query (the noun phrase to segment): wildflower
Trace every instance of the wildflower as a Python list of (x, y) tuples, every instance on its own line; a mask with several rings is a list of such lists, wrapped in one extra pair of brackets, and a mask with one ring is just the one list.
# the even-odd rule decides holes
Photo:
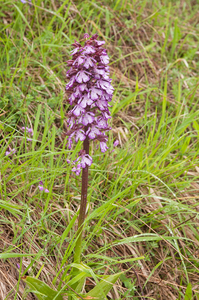
[[(20, 0), (21, 2), (25, 4), (26, 3), (28, 2), (25, 0)], [(29, 4), (31, 4), (31, 0), (28, 0)]]
[[(68, 61), (69, 69), (66, 75), (70, 82), (65, 86), (69, 94), (69, 98), (68, 102), (74, 107), (68, 113), (69, 118), (67, 119), (69, 129), (67, 133), (68, 137), (68, 141), (67, 145), (70, 150), (72, 146), (72, 138), (74, 138), (76, 143), (79, 141), (92, 140), (99, 140), (101, 152), (105, 152), (108, 148), (107, 143), (108, 138), (106, 133), (111, 129), (108, 124), (108, 119), (110, 119), (109, 103), (112, 99), (113, 92), (114, 90), (111, 84), (111, 80), (109, 77), (109, 68), (107, 65), (109, 62), (109, 58), (106, 49), (101, 46), (106, 42), (97, 40), (98, 36), (96, 33), (89, 40), (89, 35), (85, 33), (84, 37), (86, 40), (83, 46), (76, 41), (73, 45), (75, 48), (71, 53), (72, 59)], [(92, 164), (92, 158), (83, 150), (79, 152), (79, 159), (76, 160), (77, 166), (73, 167), (72, 171), (79, 175), (82, 167), (83, 168)]]
[(24, 127), (21, 128), (23, 129), (21, 130), (26, 131), (30, 134), (32, 135), (30, 136), (33, 136), (33, 132), (32, 128)]
[(38, 187), (40, 191), (43, 191), (44, 187), (41, 185), (38, 186)]
[(119, 140), (115, 140), (115, 142), (113, 144), (114, 147), (117, 147), (119, 144)]
[(5, 156), (11, 155), (17, 152), (16, 151), (14, 148), (12, 150), (9, 146), (9, 151), (7, 151), (5, 152)]
[[(22, 129), (25, 133), (25, 131), (31, 136), (33, 136), (33, 132), (32, 128), (24, 127), (22, 127)], [(32, 141), (32, 138), (28, 137), (25, 139), (28, 141)]]
[(49, 190), (46, 188), (44, 188), (43, 183), (42, 179), (41, 181), (40, 179), (38, 187), (40, 191), (44, 191), (45, 193), (49, 193)]

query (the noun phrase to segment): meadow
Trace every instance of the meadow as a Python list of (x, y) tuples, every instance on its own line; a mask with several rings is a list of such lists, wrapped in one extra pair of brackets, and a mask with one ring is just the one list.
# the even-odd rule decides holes
[[(93, 160), (89, 173), (87, 216), (84, 229), (82, 268), (92, 270), (93, 277), (88, 274), (83, 292), (90, 291), (103, 274), (110, 275), (123, 272), (105, 299), (199, 300), (199, 87), (199, 2), (195, 0), (155, 0), (104, 0), (100, 1), (32, 0), (32, 4), (23, 3), (19, 0), (0, 0), (0, 182), (0, 300), (34, 300), (38, 297), (23, 280), (27, 276), (35, 277), (55, 290), (68, 289), (66, 279), (71, 266), (77, 233), (77, 222), (81, 189), (81, 177), (73, 173), (67, 159), (74, 158), (81, 148), (80, 141), (70, 151), (66, 146), (67, 114), (69, 107), (65, 87), (68, 82), (66, 75), (72, 42), (82, 40), (84, 33), (99, 35), (99, 40), (104, 40), (110, 60), (110, 75), (115, 90), (111, 104), (111, 130), (109, 134), (108, 149), (104, 154), (92, 142), (90, 150)], [(77, 295), (76, 299), (95, 299), (91, 297), (81, 298)], [(114, 147), (114, 140), (119, 140), (119, 145)], [(66, 294), (62, 299), (68, 299)]]

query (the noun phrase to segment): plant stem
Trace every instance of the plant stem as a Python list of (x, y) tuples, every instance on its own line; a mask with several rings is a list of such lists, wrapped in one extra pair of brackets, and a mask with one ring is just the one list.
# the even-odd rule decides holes
[[(85, 219), (87, 202), (87, 198), (88, 180), (88, 165), (86, 165), (86, 167), (82, 169), (82, 181), (81, 194), (80, 213), (79, 211), (78, 225), (77, 236), (78, 236), (75, 247), (74, 254), (74, 263), (79, 264), (80, 264), (81, 261), (82, 243), (83, 227)], [(87, 136), (83, 144), (83, 150), (85, 150), (86, 154), (89, 154), (89, 140), (88, 136)], [(85, 280), (86, 279), (82, 278), (81, 283), (77, 282), (70, 287), (76, 291), (77, 286), (80, 284), (80, 292)], [(79, 270), (76, 268), (72, 268), (71, 272), (71, 276), (72, 278), (76, 276), (78, 274)], [(71, 296), (69, 296), (68, 300), (72, 300), (74, 298)]]
[[(81, 260), (81, 250), (82, 240), (83, 226), (85, 219), (87, 202), (87, 198), (88, 180), (88, 165), (86, 165), (86, 167), (82, 169), (82, 179), (81, 196), (81, 200), (79, 217), (78, 222), (78, 229), (77, 234), (78, 238), (76, 243), (74, 257), (74, 263), (78, 263), (79, 264)], [(86, 154), (89, 154), (89, 140), (88, 136), (87, 136), (83, 144), (83, 149), (85, 150)]]

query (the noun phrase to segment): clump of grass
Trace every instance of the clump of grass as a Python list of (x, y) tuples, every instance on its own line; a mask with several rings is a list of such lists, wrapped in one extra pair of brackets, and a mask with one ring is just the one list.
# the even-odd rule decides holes
[[(2, 18), (1, 29), (0, 56), (1, 76), (0, 82), (1, 182), (1, 230), (0, 252), (1, 264), (1, 286), (0, 291), (2, 299), (35, 299), (21, 279), (25, 275), (33, 276), (60, 290), (68, 273), (67, 266), (72, 261), (77, 227), (77, 213), (80, 202), (80, 181), (71, 174), (70, 166), (66, 163), (69, 153), (66, 149), (66, 114), (69, 108), (65, 91), (66, 62), (69, 58), (70, 45), (76, 39), (80, 39), (84, 32), (99, 34), (106, 42), (111, 58), (111, 71), (115, 90), (112, 105), (112, 131), (110, 135), (110, 146), (117, 137), (121, 145), (113, 152), (111, 147), (102, 160), (99, 149), (96, 153), (91, 149), (93, 160), (89, 182), (87, 219), (83, 249), (83, 262), (92, 268), (97, 279), (105, 272), (110, 275), (120, 271), (126, 271), (108, 295), (109, 299), (187, 299), (199, 299), (198, 280), (198, 227), (198, 134), (199, 130), (198, 99), (198, 33), (197, 20), (198, 4), (193, 1), (188, 2), (118, 1), (78, 2), (32, 1), (32, 6), (17, 1), (3, 2), (0, 9)], [(28, 141), (21, 127), (33, 128), (32, 142)], [(92, 289), (96, 283), (88, 278), (85, 291)], [(44, 193), (38, 189), (40, 179), (50, 193)], [(74, 149), (74, 158), (82, 146), (78, 143)], [(16, 153), (5, 155), (11, 149), (15, 149)]]

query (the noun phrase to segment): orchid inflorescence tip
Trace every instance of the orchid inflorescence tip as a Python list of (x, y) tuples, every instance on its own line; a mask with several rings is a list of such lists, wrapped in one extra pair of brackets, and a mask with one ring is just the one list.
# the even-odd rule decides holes
[[(68, 141), (67, 145), (70, 150), (72, 146), (72, 137), (77, 144), (78, 140), (83, 141), (87, 138), (89, 140), (99, 140), (101, 152), (105, 152), (108, 148), (107, 143), (108, 138), (106, 134), (111, 128), (108, 124), (108, 120), (111, 118), (109, 108), (110, 107), (109, 102), (111, 102), (114, 89), (111, 84), (112, 79), (109, 78), (109, 66), (108, 68), (109, 59), (106, 48), (101, 47), (106, 43), (103, 41), (97, 41), (98, 35), (94, 34), (89, 40), (89, 36), (86, 32), (84, 35), (85, 42), (83, 46), (78, 42), (76, 41), (72, 44), (75, 48), (71, 53), (72, 59), (67, 62), (70, 67), (67, 73), (67, 77), (70, 82), (66, 85), (66, 89), (69, 93), (69, 97), (68, 101), (73, 108), (68, 112), (69, 119), (67, 120), (69, 129), (67, 132), (68, 137)], [(92, 158), (83, 151), (80, 151), (78, 159), (72, 163), (77, 165), (73, 167), (72, 171), (79, 175), (82, 167), (84, 169), (86, 165), (90, 166), (92, 163)]]

